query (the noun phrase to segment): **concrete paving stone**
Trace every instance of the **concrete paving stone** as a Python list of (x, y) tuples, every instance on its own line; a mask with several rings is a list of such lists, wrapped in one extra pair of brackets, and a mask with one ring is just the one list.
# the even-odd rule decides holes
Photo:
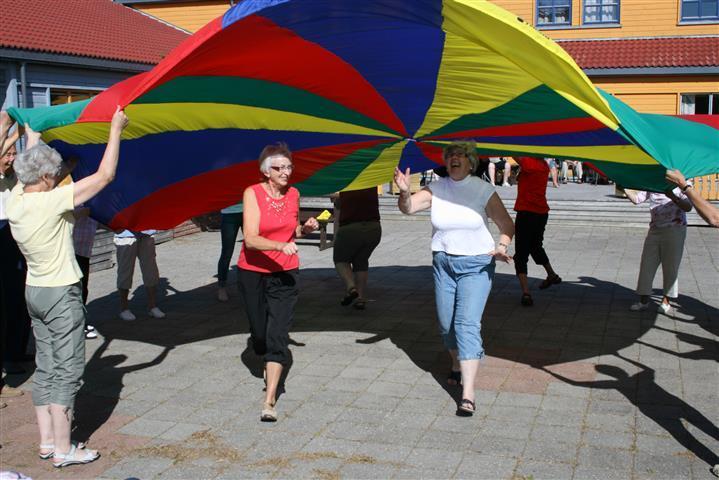
[(278, 469), (277, 465), (262, 465), (257, 467), (253, 467), (245, 465), (232, 465), (226, 469), (215, 478), (215, 480), (226, 480), (249, 479), (263, 479), (272, 478)]
[(372, 437), (378, 428), (378, 424), (366, 424), (350, 422), (335, 421), (331, 423), (323, 433), (323, 435), (334, 438), (357, 441), (361, 441), (372, 438)]
[(237, 412), (229, 412), (225, 410), (213, 408), (200, 408), (197, 409), (185, 419), (188, 423), (192, 423), (204, 425), (212, 427), (220, 427), (229, 421), (231, 421)]
[(464, 456), (456, 471), (455, 478), (460, 479), (470, 479), (487, 480), (508, 479), (512, 478), (518, 461), (514, 458), (500, 457), (492, 455), (486, 455), (468, 452)]
[(155, 403), (164, 401), (179, 393), (179, 389), (149, 387), (140, 389), (127, 397), (128, 400), (139, 401), (155, 402)]
[(584, 397), (559, 396), (546, 394), (541, 405), (540, 410), (550, 410), (566, 412), (585, 412), (588, 404), (588, 398)]
[(557, 426), (535, 425), (531, 432), (530, 439), (538, 442), (543, 441), (558, 442), (570, 444), (578, 444), (582, 434), (581, 426)]
[(431, 429), (461, 433), (466, 433), (475, 434), (479, 431), (484, 420), (484, 416), (477, 414), (471, 417), (460, 416), (456, 415), (456, 407), (453, 407), (451, 414), (437, 416), (432, 424), (429, 428)]
[(143, 457), (132, 455), (124, 458), (107, 470), (101, 474), (108, 478), (116, 478), (127, 479), (132, 478), (143, 479), (150, 479), (157, 478), (159, 474), (171, 467), (174, 460), (157, 457)]
[(147, 401), (138, 401), (127, 399), (120, 399), (113, 409), (113, 413), (119, 415), (125, 415), (127, 416), (140, 417), (157, 406), (157, 402)]
[(386, 416), (383, 422), (386, 425), (391, 425), (398, 428), (410, 428), (427, 429), (432, 425), (437, 418), (437, 415), (427, 414), (405, 409), (400, 407)]
[(160, 480), (178, 480), (182, 479), (205, 480), (213, 479), (218, 476), (220, 469), (207, 466), (183, 465), (175, 465), (161, 473), (157, 478)]
[(344, 366), (328, 365), (318, 361), (316, 361), (302, 369), (301, 373), (305, 375), (330, 377), (334, 378), (345, 368)]
[(520, 458), (526, 446), (526, 439), (523, 440), (490, 436), (478, 435), (470, 446), (469, 450), (486, 455), (495, 455), (503, 457), (507, 457)]
[(578, 457), (578, 467), (603, 468), (610, 466), (614, 469), (619, 470), (631, 470), (633, 465), (634, 452), (627, 450), (622, 450), (604, 447), (582, 446), (580, 449)]
[(556, 463), (562, 463), (575, 464), (577, 456), (577, 443), (564, 443), (548, 439), (545, 441), (529, 441), (523, 453), (522, 458), (543, 462)]
[(178, 440), (176, 441), (184, 440), (196, 432), (204, 431), (208, 428), (204, 425), (185, 423), (176, 423), (176, 424), (161, 434), (159, 438), (167, 440)]
[(521, 440), (525, 440), (529, 438), (532, 427), (532, 423), (507, 423), (506, 421), (499, 419), (495, 419), (490, 415), (481, 425), (480, 435), (484, 438), (498, 437)]
[(350, 407), (348, 406), (343, 409), (342, 413), (336, 418), (335, 422), (350, 422), (362, 424), (369, 424), (378, 425), (384, 422), (389, 412), (389, 411), (370, 409)]
[(356, 396), (357, 393), (366, 391), (373, 381), (369, 379), (347, 378), (337, 377), (334, 378), (324, 386), (325, 390), (334, 390), (344, 392), (349, 395)]
[(588, 413), (585, 418), (585, 421), (588, 428), (609, 431), (617, 431), (624, 432), (633, 430), (635, 426), (635, 421), (634, 416), (628, 417), (620, 415), (592, 413)]
[(403, 384), (407, 385), (411, 385), (417, 382), (421, 375), (421, 372), (416, 369), (411, 370), (403, 369), (388, 368), (380, 374), (375, 381), (391, 382)]
[(195, 407), (182, 406), (175, 404), (171, 404), (163, 403), (142, 415), (143, 418), (151, 420), (158, 420), (172, 422), (180, 422), (184, 420), (195, 411)]
[(636, 453), (634, 469), (636, 478), (645, 479), (668, 479), (691, 478), (691, 461), (687, 456), (674, 454), (648, 453), (640, 451)]
[(514, 406), (505, 406), (497, 402), (488, 410), (488, 417), (492, 419), (498, 419), (510, 423), (531, 424), (538, 412), (538, 408)]
[(677, 440), (669, 436), (659, 436), (636, 433), (636, 449), (640, 452), (644, 452), (656, 455), (670, 455), (686, 453), (686, 448), (680, 444)]
[(383, 464), (349, 463), (342, 466), (339, 470), (338, 474), (340, 478), (364, 480), (385, 479), (393, 478), (397, 474), (398, 468), (392, 465)]
[(628, 450), (633, 448), (635, 436), (633, 432), (601, 431), (603, 430), (584, 430), (582, 438), (582, 443), (589, 446), (602, 447), (609, 447)]
[(279, 478), (296, 479), (313, 478), (317, 479), (326, 478), (337, 478), (343, 463), (342, 459), (338, 458), (304, 458), (300, 455), (292, 458), (287, 465), (277, 470), (273, 477)]
[(573, 480), (626, 480), (633, 477), (630, 470), (613, 469), (609, 469), (597, 467), (587, 467), (579, 465), (575, 468)]
[(545, 480), (568, 479), (572, 477), (574, 469), (572, 465), (567, 464), (540, 462), (536, 461), (521, 461), (517, 467), (515, 473), (515, 477), (524, 478), (530, 478), (534, 480)]
[(316, 436), (301, 449), (301, 452), (312, 454), (335, 456), (342, 458), (347, 458), (353, 455), (357, 450), (361, 444), (360, 442), (333, 438), (325, 436)]
[(152, 420), (144, 418), (137, 418), (117, 431), (122, 434), (149, 437), (157, 437), (167, 431), (175, 425), (175, 422)]
[(539, 407), (543, 399), (542, 395), (529, 394), (500, 392), (496, 399), (496, 403), (499, 405), (509, 406), (532, 407)]
[(426, 470), (428, 469), (408, 468), (396, 469), (392, 478), (398, 480), (435, 480), (449, 478), (450, 472), (434, 469)]
[(368, 393), (384, 396), (399, 398), (406, 396), (410, 387), (405, 384), (393, 382), (386, 382), (375, 380), (367, 389)]
[(674, 434), (680, 434), (685, 437), (687, 433), (687, 429), (680, 425), (674, 425), (674, 428), (670, 427), (671, 423), (666, 423), (661, 420), (663, 419), (655, 419), (647, 417), (640, 413), (636, 416), (636, 432), (649, 435), (662, 436), (666, 436)]
[(436, 448), (440, 446), (454, 445), (460, 451), (470, 446), (476, 435), (471, 433), (460, 433), (431, 429), (424, 432), (416, 445), (417, 448)]
[(398, 468), (403, 468), (407, 467), (405, 460), (412, 450), (412, 447), (409, 447), (396, 445), (388, 449), (386, 444), (370, 442), (365, 441), (359, 443), (350, 458), (355, 457), (371, 461), (375, 464), (386, 464), (395, 466)]
[(534, 420), (534, 423), (540, 425), (557, 425), (561, 426), (566, 425), (582, 425), (584, 418), (584, 412), (576, 411), (546, 410), (540, 409)]
[(593, 399), (590, 403), (587, 410), (589, 414), (609, 414), (627, 416), (634, 416), (637, 407), (626, 401), (608, 401)]
[(464, 454), (455, 450), (454, 445), (449, 444), (442, 446), (438, 445), (435, 447), (445, 447), (432, 449), (424, 448), (414, 448), (405, 459), (404, 462), (412, 468), (432, 470), (438, 470), (446, 473), (448, 476), (456, 470), (462, 459)]
[(432, 400), (444, 400), (448, 395), (446, 391), (435, 382), (433, 386), (432, 384), (427, 385), (417, 384), (411, 387), (407, 393), (407, 398), (416, 398)]
[(379, 425), (376, 429), (372, 438), (373, 442), (395, 445), (399, 445), (407, 447), (414, 447), (424, 433), (425, 429), (415, 428), (399, 428), (392, 425)]

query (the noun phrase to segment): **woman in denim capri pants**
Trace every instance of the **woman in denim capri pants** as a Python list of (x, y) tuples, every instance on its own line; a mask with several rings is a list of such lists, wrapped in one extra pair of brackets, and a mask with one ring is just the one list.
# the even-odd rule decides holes
[[(462, 398), (458, 408), (460, 412), (470, 415), (476, 410), (474, 384), (480, 360), (484, 355), (481, 336), (481, 318), (490, 291), (495, 269), (495, 259), (508, 262), (512, 259), (506, 251), (514, 233), (513, 222), (491, 184), (470, 174), (477, 168), (478, 160), (473, 142), (454, 142), (445, 148), (443, 158), (449, 174), (410, 196), (409, 168), (403, 174), (397, 167), (394, 179), (400, 190), (399, 209), (408, 215), (431, 207), (433, 265), (437, 314), (443, 341), (452, 358), (452, 366), (448, 381), (451, 385), (461, 384), (463, 389)], [(488, 217), (499, 227), (500, 238), (496, 246), (488, 227)]]
[(16, 161), (15, 168), (19, 183), (13, 190), (7, 205), (7, 214), (14, 238), (27, 261), (28, 267), (25, 296), (36, 342), (36, 369), (34, 375), (33, 400), (40, 433), (40, 459), (53, 458), (53, 466), (58, 467), (92, 462), (99, 457), (99, 453), (71, 443), (70, 437), (75, 398), (80, 386), (85, 364), (85, 309), (82, 298), (81, 271), (76, 260), (73, 242), (74, 208), (93, 198), (114, 179), (118, 162), (120, 137), (128, 121), (119, 106), (112, 118), (108, 143), (97, 172), (69, 185), (57, 187), (69, 170), (64, 168), (59, 153), (45, 144), (39, 144), (39, 134), (25, 127), (28, 138), (27, 149)]

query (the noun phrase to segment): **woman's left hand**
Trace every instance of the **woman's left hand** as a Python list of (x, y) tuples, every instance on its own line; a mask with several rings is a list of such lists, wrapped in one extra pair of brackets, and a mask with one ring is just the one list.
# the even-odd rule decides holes
[(303, 235), (304, 234), (310, 233), (315, 230), (319, 229), (319, 223), (317, 219), (313, 217), (310, 217), (304, 224), (302, 228)]
[(511, 263), (513, 257), (509, 255), (505, 247), (501, 246), (498, 247), (490, 253), (496, 260), (501, 261), (507, 263)]

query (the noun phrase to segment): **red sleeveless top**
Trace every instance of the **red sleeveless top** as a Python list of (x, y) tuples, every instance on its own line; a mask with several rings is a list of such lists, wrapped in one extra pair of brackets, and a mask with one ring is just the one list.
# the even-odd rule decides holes
[[(261, 184), (256, 184), (251, 187), (255, 193), (260, 213), (259, 235), (267, 239), (280, 242), (294, 242), (299, 213), (299, 193), (297, 189), (290, 186), (282, 199), (274, 199), (269, 196)], [(280, 251), (269, 250), (265, 251), (246, 249), (243, 241), (237, 267), (247, 270), (265, 273), (293, 270), (299, 268), (299, 255), (287, 255)]]

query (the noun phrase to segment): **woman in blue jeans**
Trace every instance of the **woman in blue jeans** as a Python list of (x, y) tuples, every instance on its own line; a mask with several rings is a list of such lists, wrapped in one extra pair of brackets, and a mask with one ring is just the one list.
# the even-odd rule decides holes
[(243, 219), (243, 204), (240, 202), (221, 210), (221, 253), (218, 262), (218, 299), (223, 302), (228, 301), (229, 297), (226, 288), (226, 284), (229, 266), (233, 253), (238, 234), (242, 227)]
[[(471, 175), (478, 165), (474, 142), (454, 142), (445, 148), (443, 158), (449, 174), (410, 196), (409, 168), (405, 173), (395, 169), (395, 181), (400, 190), (399, 209), (408, 215), (431, 207), (433, 265), (437, 314), (443, 341), (452, 358), (452, 367), (447, 383), (462, 385), (462, 398), (458, 407), (460, 412), (470, 415), (476, 410), (474, 384), (480, 360), (484, 355), (481, 334), (481, 318), (490, 291), (495, 269), (495, 259), (509, 263), (511, 258), (506, 251), (514, 234), (514, 225), (493, 186), (477, 177)], [(499, 241), (496, 245), (488, 228), (488, 218), (492, 219), (500, 231)]]

